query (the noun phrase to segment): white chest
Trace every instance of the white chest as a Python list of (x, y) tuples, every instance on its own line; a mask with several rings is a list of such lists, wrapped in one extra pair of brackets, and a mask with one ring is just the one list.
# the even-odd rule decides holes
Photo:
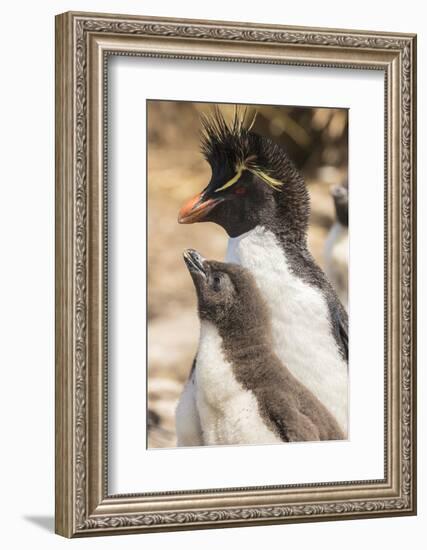
[(215, 326), (206, 322), (202, 322), (199, 344), (196, 361), (195, 382), (195, 397), (205, 444), (209, 445), (230, 444), (258, 444), (279, 443), (280, 439), (266, 425), (260, 415), (257, 401), (253, 393), (242, 386), (235, 378), (231, 365), (226, 359), (222, 350), (222, 341)]
[(293, 274), (283, 251), (270, 231), (259, 227), (235, 239), (229, 239), (226, 261), (238, 263), (249, 269), (252, 273), (271, 310), (275, 352), (296, 378), (314, 393), (335, 417), (346, 434), (347, 429), (348, 399), (348, 380), (347, 365), (341, 357), (331, 330), (327, 303), (322, 294), (318, 289), (309, 285)]

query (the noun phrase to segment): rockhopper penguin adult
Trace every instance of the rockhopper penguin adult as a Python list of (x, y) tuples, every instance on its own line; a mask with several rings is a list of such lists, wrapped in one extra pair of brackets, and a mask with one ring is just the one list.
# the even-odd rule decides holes
[(274, 351), (282, 362), (298, 380), (312, 392), (337, 420), (342, 431), (347, 437), (348, 407), (348, 321), (347, 314), (327, 278), (308, 250), (306, 237), (309, 217), (309, 195), (302, 176), (292, 162), (284, 149), (267, 138), (255, 133), (245, 121), (246, 114), (236, 110), (233, 120), (229, 124), (218, 108), (211, 115), (203, 117), (202, 151), (211, 168), (212, 176), (206, 188), (182, 207), (178, 219), (179, 223), (214, 222), (223, 227), (230, 237), (225, 261), (241, 264), (249, 269), (270, 309), (272, 319)]
[[(333, 417), (317, 398), (296, 379), (273, 351), (270, 312), (250, 272), (239, 265), (206, 260), (195, 250), (186, 250), (184, 257), (196, 289), (201, 327), (198, 349), (193, 370), (179, 403), (176, 414), (178, 445), (262, 444), (297, 441), (334, 440), (343, 439), (344, 435)], [(198, 419), (198, 433), (192, 433), (194, 425), (189, 428), (187, 424), (189, 418)]]

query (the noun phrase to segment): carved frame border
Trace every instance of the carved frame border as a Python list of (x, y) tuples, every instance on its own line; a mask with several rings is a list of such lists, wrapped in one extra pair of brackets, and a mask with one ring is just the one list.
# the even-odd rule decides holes
[[(68, 12), (56, 17), (56, 511), (56, 532), (66, 537), (154, 531), (416, 514), (416, 269), (415, 120), (416, 98), (416, 39), (414, 35), (185, 20)], [(109, 55), (125, 55), (265, 63), (282, 63), (309, 66), (381, 69), (385, 72), (386, 254), (387, 292), (386, 341), (386, 420), (385, 479), (354, 482), (131, 495), (108, 495), (106, 479), (106, 447), (105, 296), (104, 273), (106, 258), (105, 244), (106, 106), (106, 61)]]

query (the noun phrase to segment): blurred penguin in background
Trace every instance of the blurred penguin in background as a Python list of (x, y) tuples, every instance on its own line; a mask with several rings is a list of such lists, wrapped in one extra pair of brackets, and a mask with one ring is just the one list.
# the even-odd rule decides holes
[(325, 243), (325, 271), (336, 292), (345, 308), (348, 309), (348, 269), (349, 257), (348, 222), (348, 184), (346, 181), (344, 184), (333, 187), (331, 193), (335, 207), (335, 221), (330, 230)]

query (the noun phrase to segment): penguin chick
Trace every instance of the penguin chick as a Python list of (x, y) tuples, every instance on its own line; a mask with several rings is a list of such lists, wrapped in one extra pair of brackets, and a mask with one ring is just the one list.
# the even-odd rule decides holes
[(335, 207), (336, 219), (329, 232), (325, 244), (324, 252), (325, 258), (325, 270), (328, 277), (346, 309), (348, 304), (348, 273), (349, 251), (348, 220), (348, 184), (333, 187), (331, 193)]
[[(294, 377), (273, 351), (271, 322), (268, 308), (250, 271), (238, 265), (205, 260), (196, 250), (186, 250), (184, 257), (196, 289), (201, 327), (199, 345), (192, 373), (184, 391), (177, 409), (178, 444), (198, 444), (211, 445), (234, 444), (262, 444), (297, 441), (334, 440), (344, 439), (344, 435), (335, 419), (314, 395)], [(198, 442), (192, 443), (180, 433), (185, 424), (185, 415), (192, 426), (194, 415), (199, 419), (200, 432), (195, 436)]]

